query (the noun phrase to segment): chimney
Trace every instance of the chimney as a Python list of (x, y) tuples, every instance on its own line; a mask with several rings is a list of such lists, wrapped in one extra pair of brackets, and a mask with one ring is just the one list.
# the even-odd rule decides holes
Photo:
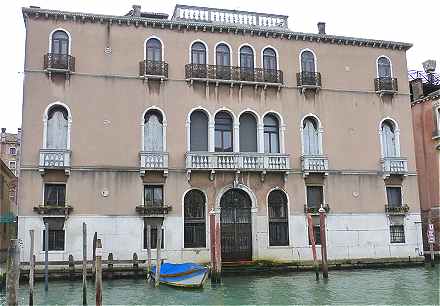
[(1, 142), (3, 143), (6, 142), (6, 128), (1, 128), (0, 141)]
[(325, 28), (326, 23), (324, 22), (319, 22), (317, 23), (318, 29), (318, 34), (323, 35), (327, 34), (326, 33)]
[(412, 92), (412, 101), (415, 101), (419, 99), (424, 96), (423, 90), (423, 86), (422, 79), (420, 78), (418, 78), (411, 81), (410, 80), (410, 84)]
[(141, 15), (141, 5), (134, 5), (132, 6), (133, 10), (133, 16), (136, 17), (140, 17)]
[(20, 146), (21, 144), (21, 136), (22, 132), (21, 128), (18, 128), (17, 135), (17, 141)]

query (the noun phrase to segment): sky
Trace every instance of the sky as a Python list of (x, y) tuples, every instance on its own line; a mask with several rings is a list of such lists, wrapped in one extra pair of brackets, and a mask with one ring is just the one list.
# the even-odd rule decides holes
[(421, 63), (427, 59), (435, 59), (440, 72), (440, 43), (438, 27), (438, 20), (440, 9), (440, 0), (422, 0), (418, 1), (400, 0), (369, 0), (365, 1), (353, 0), (324, 0), (302, 1), (294, 0), (286, 1), (274, 0), (270, 1), (242, 0), (171, 0), (152, 1), (148, 0), (69, 0), (3, 0), (2, 5), (2, 16), (0, 20), (0, 32), (3, 42), (0, 51), (0, 65), (2, 72), (0, 76), (0, 127), (6, 127), (8, 131), (15, 132), (21, 124), (22, 86), (24, 76), (23, 72), (25, 29), (20, 7), (27, 7), (31, 5), (40, 6), (41, 8), (114, 15), (123, 15), (129, 11), (134, 3), (142, 6), (142, 11), (167, 13), (171, 16), (176, 3), (181, 4), (243, 10), (289, 15), (289, 30), (303, 32), (317, 33), (317, 22), (326, 22), (326, 33), (346, 36), (408, 42), (414, 45), (407, 53), (408, 69), (423, 70)]

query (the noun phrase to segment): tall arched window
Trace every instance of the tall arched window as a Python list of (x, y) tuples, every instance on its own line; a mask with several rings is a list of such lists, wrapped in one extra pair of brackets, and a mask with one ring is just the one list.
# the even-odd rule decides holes
[(219, 79), (230, 79), (231, 77), (231, 65), (230, 50), (229, 48), (226, 44), (222, 43), (216, 46), (216, 77)]
[(384, 157), (394, 157), (398, 156), (397, 153), (397, 149), (396, 134), (395, 127), (393, 122), (389, 120), (385, 120), (382, 124), (381, 130), (383, 153)]
[(47, 127), (46, 148), (51, 149), (67, 149), (68, 145), (68, 111), (64, 107), (59, 105), (55, 105), (49, 109), (48, 114)]
[(380, 56), (377, 61), (377, 65), (378, 77), (381, 78), (390, 78), (392, 77), (391, 64), (390, 60), (386, 57), (384, 56)]
[(319, 128), (318, 123), (315, 118), (311, 117), (308, 117), (303, 120), (303, 154), (308, 155), (316, 155), (320, 154), (319, 143)]
[(249, 46), (244, 46), (240, 48), (240, 70), (241, 80), (252, 81), (254, 80), (254, 53), (251, 47)]
[(196, 42), (192, 45), (191, 50), (191, 62), (192, 64), (205, 65), (207, 64), (206, 55), (206, 48), (204, 44), (200, 42)]
[(206, 229), (205, 206), (205, 196), (201, 191), (197, 190), (191, 190), (186, 193), (184, 200), (184, 248), (199, 248), (206, 247)]
[(305, 72), (314, 73), (315, 71), (315, 58), (313, 52), (309, 51), (311, 50), (306, 50), (301, 53), (301, 72)]
[(280, 151), (279, 138), (279, 123), (277, 118), (272, 114), (269, 114), (265, 116), (263, 121), (264, 125), (264, 152), (267, 153), (279, 153)]
[(287, 197), (285, 193), (281, 190), (274, 190), (269, 193), (268, 199), (269, 225), (269, 246), (285, 246), (289, 245), (288, 215), (287, 201)]
[(208, 117), (205, 112), (199, 110), (195, 110), (197, 111), (192, 112), (190, 118), (190, 151), (201, 151), (208, 152)]
[(239, 120), (240, 124), (239, 130), (240, 146), (240, 152), (257, 152), (257, 121), (255, 117), (252, 113), (246, 112), (241, 115)]
[(161, 62), (162, 60), (162, 45), (159, 39), (155, 38), (150, 38), (146, 43), (146, 60), (156, 62)]
[(69, 38), (68, 34), (64, 31), (60, 30), (56, 30), (52, 35), (51, 42), (51, 53), (55, 54), (64, 55), (68, 55), (69, 53)]
[(151, 152), (159, 152), (163, 151), (163, 119), (162, 115), (159, 111), (155, 110), (150, 110), (145, 114), (144, 119), (144, 151)]
[(216, 114), (215, 119), (215, 152), (233, 152), (233, 120), (230, 114), (224, 111), (221, 111)]
[(264, 70), (273, 71), (273, 70), (277, 70), (277, 58), (275, 50), (271, 48), (265, 48), (263, 52), (263, 66)]

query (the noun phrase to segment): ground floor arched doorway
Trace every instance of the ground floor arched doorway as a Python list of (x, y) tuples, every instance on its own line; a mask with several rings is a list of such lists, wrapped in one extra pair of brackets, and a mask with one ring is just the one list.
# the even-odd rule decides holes
[(251, 208), (252, 204), (249, 195), (244, 191), (240, 189), (230, 189), (222, 195), (220, 202), (221, 212), (220, 216), (221, 224), (221, 251), (222, 261), (229, 261), (252, 260), (252, 225)]

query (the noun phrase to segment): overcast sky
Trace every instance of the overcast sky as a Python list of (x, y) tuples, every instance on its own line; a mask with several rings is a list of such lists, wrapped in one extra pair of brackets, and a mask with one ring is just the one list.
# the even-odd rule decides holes
[(0, 20), (0, 26), (3, 44), (0, 50), (0, 84), (2, 84), (0, 94), (0, 127), (5, 127), (10, 131), (15, 131), (21, 124), (21, 112), (25, 31), (20, 7), (34, 5), (49, 9), (96, 13), (116, 15), (123, 15), (128, 12), (133, 4), (140, 4), (143, 11), (168, 13), (171, 17), (175, 3), (281, 14), (289, 16), (289, 28), (294, 31), (317, 33), (317, 21), (326, 21), (326, 32), (330, 34), (407, 42), (415, 45), (407, 52), (408, 68), (422, 70), (422, 62), (428, 58), (435, 59), (440, 67), (440, 43), (439, 32), (440, 0), (421, 0), (417, 1), (401, 0), (374, 0), (360, 1), (356, 0), (338, 1), (323, 0), (305, 1), (292, 0), (288, 1), (224, 0), (181, 0), (177, 2), (169, 0), (130, 0), (106, 0), (102, 1), (94, 0), (3, 0), (2, 5), (2, 16)]

